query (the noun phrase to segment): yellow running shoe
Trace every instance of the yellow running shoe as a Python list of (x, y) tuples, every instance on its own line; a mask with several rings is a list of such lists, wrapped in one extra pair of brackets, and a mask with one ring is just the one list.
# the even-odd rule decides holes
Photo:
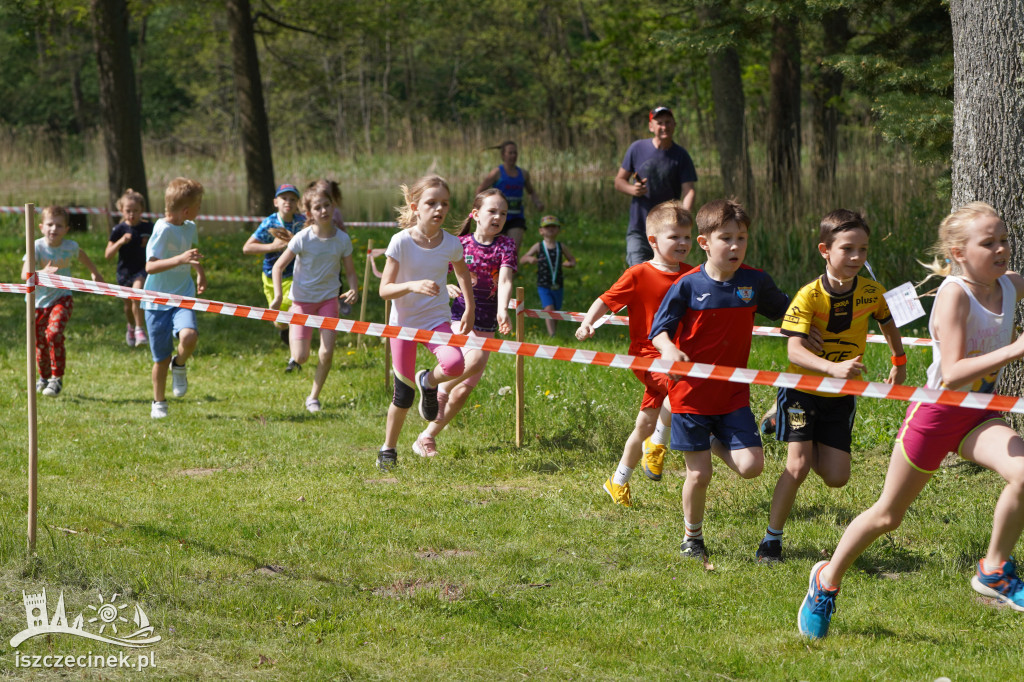
[(641, 463), (644, 474), (650, 479), (654, 481), (660, 481), (662, 477), (663, 468), (666, 449), (665, 445), (654, 444), (649, 437), (643, 441), (643, 454)]
[(614, 502), (627, 508), (632, 506), (630, 492), (629, 483), (627, 482), (622, 485), (618, 485), (612, 482), (610, 477), (603, 485), (604, 490), (609, 494)]

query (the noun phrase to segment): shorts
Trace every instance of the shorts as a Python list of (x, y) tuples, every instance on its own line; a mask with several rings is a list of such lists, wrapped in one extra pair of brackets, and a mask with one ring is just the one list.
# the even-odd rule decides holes
[(626, 252), (627, 268), (652, 259), (654, 255), (653, 250), (647, 238), (646, 234), (634, 231), (628, 231), (626, 237)]
[(148, 276), (144, 269), (129, 274), (125, 274), (120, 271), (118, 271), (116, 276), (118, 285), (131, 288), (136, 281), (143, 280)]
[(564, 296), (564, 290), (538, 286), (537, 288), (542, 308), (552, 307), (556, 310), (561, 310)]
[(171, 308), (164, 310), (145, 310), (145, 319), (153, 361), (159, 363), (170, 358), (175, 349), (173, 340), (179, 336), (181, 329), (197, 329), (195, 311), (185, 308)]
[(637, 370), (633, 370), (634, 374), (640, 382), (644, 385), (645, 389), (640, 408), (642, 410), (653, 408), (660, 408), (671, 387), (674, 382), (665, 373), (653, 373), (649, 371)]
[(762, 443), (754, 416), (749, 406), (745, 406), (731, 412), (720, 415), (704, 415), (684, 413), (673, 413), (671, 427), (671, 449), (686, 452), (698, 452), (710, 449), (710, 435), (712, 434), (731, 450), (761, 447)]
[(821, 396), (785, 387), (780, 387), (777, 396), (776, 439), (781, 442), (804, 442), (811, 441), (846, 452), (850, 452), (852, 441), (852, 431), (856, 410), (856, 397), (851, 395), (835, 396)]
[(527, 228), (527, 224), (524, 216), (508, 216), (500, 234), (507, 235), (509, 229), (521, 229), (525, 231)]
[[(291, 277), (282, 278), (282, 291), (283, 297), (280, 309), (282, 311), (287, 311), (291, 306), (292, 302), (289, 297), (293, 280)], [(274, 297), (273, 279), (264, 272), (261, 273), (263, 289), (268, 305), (273, 301)]]
[[(295, 313), (335, 318), (339, 317), (339, 300), (336, 296), (321, 302), (312, 303), (292, 301), (291, 312)], [(295, 340), (305, 340), (312, 339), (313, 327), (291, 324), (289, 328), (289, 338)], [(326, 330), (332, 332), (335, 330)]]
[(924, 473), (933, 473), (938, 470), (942, 461), (948, 453), (960, 453), (961, 444), (975, 430), (984, 424), (997, 421), (1005, 424), (1000, 414), (995, 411), (944, 405), (911, 402), (908, 406), (906, 416), (897, 435), (896, 443), (901, 446), (905, 458), (912, 467)]

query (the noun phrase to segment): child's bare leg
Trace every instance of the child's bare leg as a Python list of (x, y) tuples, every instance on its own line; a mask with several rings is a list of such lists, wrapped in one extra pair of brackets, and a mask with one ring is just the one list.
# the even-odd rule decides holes
[(853, 520), (844, 533), (828, 564), (820, 571), (820, 579), (826, 586), (838, 588), (844, 575), (853, 563), (878, 537), (899, 527), (909, 506), (918, 496), (933, 474), (914, 469), (906, 460), (901, 446), (898, 442), (893, 451), (880, 498), (876, 503)]
[(764, 463), (763, 448), (755, 447), (731, 450), (719, 440), (715, 439), (712, 443), (712, 452), (741, 477), (745, 479), (756, 478), (762, 472)]
[(322, 329), (320, 332), (320, 345), (318, 355), (318, 363), (313, 381), (313, 385), (309, 398), (317, 399), (322, 389), (328, 374), (332, 366), (334, 350), (337, 336), (337, 331)]
[(127, 324), (131, 325), (133, 327), (140, 326), (137, 321), (137, 317), (134, 313), (134, 308), (137, 308), (138, 302), (128, 299), (124, 299), (124, 311)]
[(682, 505), (686, 522), (695, 525), (702, 524), (706, 503), (706, 495), (713, 473), (711, 454), (710, 450), (693, 452), (683, 452), (686, 466), (686, 476), (682, 491)]
[[(140, 306), (140, 302), (136, 300), (130, 300), (125, 303), (129, 303), (132, 317), (128, 321), (138, 328), (145, 328), (144, 312)], [(132, 288), (141, 290), (144, 284), (144, 280), (138, 279), (132, 283)], [(126, 317), (129, 311), (126, 308)]]
[(177, 357), (178, 365), (184, 365), (193, 353), (197, 345), (198, 337), (197, 330), (190, 328), (185, 328), (180, 330), (178, 337)]
[(428, 423), (424, 433), (431, 437), (436, 437), (445, 427), (461, 410), (475, 387), (476, 381), (471, 381), (474, 377), (478, 380), (486, 367), (490, 352), (477, 349), (472, 349), (465, 352), (465, 370), (462, 376), (443, 382), (438, 387), (449, 395), (443, 411), (435, 421)]
[(1015, 432), (1002, 422), (991, 422), (978, 429), (965, 440), (962, 450), (964, 458), (994, 471), (1004, 478), (1006, 484), (996, 503), (993, 516), (993, 528), (987, 553), (984, 559), (986, 571), (996, 570), (1009, 558), (1024, 529), (1024, 442)]
[(658, 417), (659, 408), (647, 408), (640, 411), (637, 416), (634, 429), (627, 439), (619, 465), (634, 470), (641, 459), (643, 442), (653, 434)]
[[(548, 333), (549, 337), (553, 337), (556, 332), (556, 320), (552, 319), (545, 319), (546, 328)], [(543, 310), (550, 312), (555, 310), (554, 305), (544, 306)]]
[(392, 403), (389, 405), (386, 422), (384, 449), (395, 449), (397, 446), (398, 438), (400, 434), (407, 416), (409, 408), (401, 408)]
[(775, 487), (771, 503), (769, 519), (769, 527), (781, 531), (790, 514), (798, 489), (811, 469), (815, 456), (815, 445), (812, 441), (788, 442), (787, 461), (785, 467)]
[(298, 364), (305, 364), (309, 358), (311, 350), (312, 335), (300, 339), (297, 335), (289, 334), (289, 345), (291, 357)]
[(152, 372), (153, 394), (155, 402), (164, 402), (167, 376), (171, 360), (170, 357), (153, 364)]

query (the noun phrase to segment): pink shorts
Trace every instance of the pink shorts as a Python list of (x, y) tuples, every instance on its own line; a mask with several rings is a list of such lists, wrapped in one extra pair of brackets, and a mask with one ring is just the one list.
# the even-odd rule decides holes
[(653, 408), (660, 408), (671, 387), (674, 382), (665, 373), (653, 373), (649, 371), (639, 370), (633, 370), (634, 374), (645, 388), (640, 408), (642, 410)]
[(912, 467), (925, 473), (935, 473), (948, 453), (961, 454), (960, 449), (964, 440), (981, 425), (995, 421), (1004, 422), (999, 412), (994, 411), (935, 404), (911, 402), (908, 406), (905, 418), (895, 441), (901, 446), (906, 459)]
[[(290, 312), (325, 317), (339, 318), (339, 300), (336, 296), (324, 301), (314, 303), (293, 301), (290, 308)], [(289, 325), (289, 339), (304, 340), (312, 338), (313, 328), (299, 325)], [(326, 330), (333, 333), (334, 330)]]

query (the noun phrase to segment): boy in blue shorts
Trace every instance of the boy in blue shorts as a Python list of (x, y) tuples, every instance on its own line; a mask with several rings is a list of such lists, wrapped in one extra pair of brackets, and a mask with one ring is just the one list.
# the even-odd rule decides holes
[[(906, 377), (906, 357), (899, 331), (892, 319), (884, 298), (885, 288), (873, 280), (857, 276), (866, 261), (870, 230), (862, 215), (841, 208), (828, 214), (821, 220), (818, 249), (826, 263), (825, 274), (801, 288), (792, 301), (781, 326), (782, 333), (788, 337), (789, 372), (846, 379), (859, 379), (864, 367), (862, 361), (870, 318), (876, 320), (890, 347), (893, 363), (886, 383), (902, 384)], [(787, 462), (774, 490), (766, 533), (755, 553), (759, 563), (782, 562), (782, 534), (798, 490), (809, 471), (814, 470), (828, 487), (843, 487), (850, 477), (852, 430), (856, 407), (856, 397), (780, 387), (777, 399), (776, 438), (788, 444)], [(822, 332), (823, 348), (818, 352), (809, 351), (802, 343), (814, 326)]]
[[(180, 177), (171, 181), (165, 192), (165, 217), (157, 221), (146, 247), (146, 289), (187, 297), (193, 297), (204, 292), (206, 285), (205, 271), (200, 263), (203, 255), (194, 246), (197, 242), (197, 228), (194, 221), (200, 210), (204, 189), (198, 181)], [(172, 391), (175, 398), (184, 396), (188, 388), (186, 362), (194, 351), (197, 343), (196, 318), (194, 310), (144, 301), (141, 305), (144, 311), (154, 365), (152, 369), (153, 399), (150, 416), (155, 419), (167, 417), (167, 405), (165, 393), (168, 368), (172, 376)], [(174, 338), (178, 338), (177, 353), (174, 357)], [(196, 272), (195, 283), (191, 276), (193, 268)]]
[[(748, 364), (755, 312), (774, 320), (784, 316), (790, 300), (765, 272), (744, 265), (750, 220), (742, 206), (733, 200), (714, 200), (701, 207), (696, 216), (698, 243), (708, 256), (704, 264), (681, 277), (666, 293), (651, 325), (650, 339), (664, 361), (688, 361), (746, 368)], [(686, 534), (680, 550), (684, 556), (706, 561), (708, 555), (702, 533), (707, 490), (712, 474), (712, 453), (745, 479), (755, 478), (762, 472), (764, 460), (761, 440), (750, 405), (748, 385), (709, 379), (669, 375), (676, 380), (669, 393), (672, 411), (671, 448), (683, 452), (687, 471), (682, 494)]]
[[(272, 279), (272, 273), (274, 264), (287, 246), (291, 238), (303, 228), (306, 218), (299, 210), (300, 193), (296, 186), (289, 184), (283, 184), (277, 187), (273, 203), (277, 211), (266, 217), (241, 248), (244, 255), (263, 255), (262, 274), (263, 290), (269, 306), (275, 297)], [(287, 311), (291, 303), (289, 294), (293, 278), (294, 262), (285, 269), (282, 280), (283, 296), (280, 310)], [(279, 329), (282, 341), (288, 345), (288, 325), (275, 322), (275, 326)]]
[[(565, 245), (556, 240), (560, 230), (560, 223), (554, 215), (546, 215), (541, 220), (539, 232), (544, 240), (535, 244), (520, 258), (520, 263), (537, 263), (537, 289), (543, 310), (548, 311), (561, 310), (563, 303), (563, 268), (575, 268), (576, 260)], [(554, 337), (556, 328), (556, 321), (552, 319), (545, 319), (548, 335)]]

